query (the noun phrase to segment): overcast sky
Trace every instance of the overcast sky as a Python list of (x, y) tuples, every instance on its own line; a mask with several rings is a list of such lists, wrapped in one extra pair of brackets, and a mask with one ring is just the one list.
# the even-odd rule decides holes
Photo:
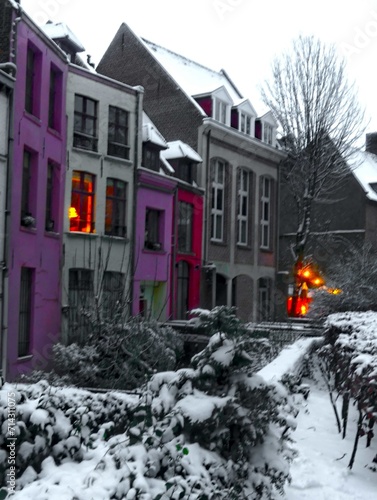
[(356, 82), (360, 92), (360, 101), (365, 108), (370, 121), (366, 131), (377, 131), (377, 0), (318, 0), (314, 2), (297, 0), (197, 0), (21, 0), (22, 7), (40, 25), (49, 20), (65, 22), (80, 40), (93, 60), (97, 64), (122, 22), (126, 23), (136, 34), (216, 70), (224, 68), (244, 96), (248, 97), (258, 110), (257, 102), (259, 98), (258, 87), (268, 75), (272, 59), (288, 47), (292, 39), (300, 34), (313, 34), (327, 42), (335, 43), (339, 49), (340, 55), (346, 58), (351, 80)]

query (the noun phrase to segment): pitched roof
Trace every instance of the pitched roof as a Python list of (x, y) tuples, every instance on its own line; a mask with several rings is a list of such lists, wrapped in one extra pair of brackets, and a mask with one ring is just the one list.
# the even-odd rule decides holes
[(48, 37), (54, 40), (65, 40), (69, 42), (74, 48), (76, 52), (84, 52), (85, 49), (79, 40), (65, 23), (56, 23), (48, 22), (48, 23), (40, 27), (45, 33)]
[(168, 144), (168, 149), (162, 152), (161, 151), (161, 155), (167, 160), (182, 158), (187, 158), (193, 161), (198, 163), (203, 161), (199, 154), (195, 150), (185, 143), (180, 140), (170, 141)]
[(377, 155), (361, 150), (355, 150), (350, 157), (347, 163), (351, 168), (353, 174), (358, 181), (365, 192), (368, 199), (373, 201), (377, 201)]

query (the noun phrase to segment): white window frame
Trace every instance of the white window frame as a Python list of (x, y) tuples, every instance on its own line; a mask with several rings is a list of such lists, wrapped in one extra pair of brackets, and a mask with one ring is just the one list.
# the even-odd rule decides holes
[(261, 193), (261, 217), (260, 221), (261, 227), (261, 243), (260, 247), (263, 249), (270, 249), (271, 217), (271, 191), (272, 183), (270, 177), (264, 176), (261, 181), (262, 182)]
[[(242, 167), (238, 172), (239, 179), (238, 182), (238, 203), (237, 224), (238, 226), (237, 245), (248, 246), (249, 210), (249, 200), (250, 172)], [(243, 213), (244, 201), (246, 206), (246, 213)], [(244, 225), (245, 229), (244, 234), (242, 229)], [(245, 234), (245, 238), (243, 241), (242, 235)]]
[(214, 106), (214, 116), (215, 120), (221, 122), (219, 123), (227, 124), (228, 118), (227, 120), (228, 110), (228, 104), (220, 99), (216, 98), (215, 97)]
[(270, 145), (273, 145), (273, 126), (267, 123), (263, 123), (263, 142), (264, 142)]
[[(226, 166), (224, 161), (217, 160), (213, 166), (212, 192), (211, 211), (211, 241), (215, 241), (222, 242), (224, 237), (224, 202), (225, 198), (224, 194), (225, 188), (225, 180)], [(219, 198), (219, 191), (221, 198), (221, 204), (222, 208), (220, 208), (216, 205)], [(218, 224), (220, 224), (220, 237), (216, 236), (218, 232)], [(219, 174), (220, 172), (220, 166), (222, 170), (222, 182)]]
[(243, 112), (240, 112), (239, 117), (239, 131), (240, 131), (245, 134), (250, 136), (251, 134), (251, 124), (252, 120), (251, 116)]

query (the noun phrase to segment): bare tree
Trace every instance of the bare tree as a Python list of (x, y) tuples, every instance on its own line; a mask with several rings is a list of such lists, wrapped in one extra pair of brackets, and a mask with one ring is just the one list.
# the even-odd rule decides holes
[(261, 96), (277, 119), (281, 129), (282, 138), (281, 142), (287, 153), (287, 157), (281, 167), (281, 181), (293, 197), (297, 211), (297, 226), (295, 240), (292, 246), (296, 283), (294, 296), (298, 296), (300, 285), (298, 273), (305, 257), (305, 250), (311, 229), (311, 215), (313, 202), (328, 197), (343, 177), (350, 172), (346, 162), (352, 153), (356, 141), (363, 135), (364, 113), (359, 104), (355, 85), (348, 82), (346, 71), (346, 63), (337, 53), (336, 48), (310, 36), (301, 36), (293, 42), (292, 49), (273, 61), (271, 80), (266, 82)]

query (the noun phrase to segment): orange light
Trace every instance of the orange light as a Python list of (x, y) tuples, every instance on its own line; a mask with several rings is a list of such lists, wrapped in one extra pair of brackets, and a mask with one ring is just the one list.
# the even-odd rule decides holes
[(308, 278), (312, 275), (311, 274), (310, 270), (306, 270), (303, 272), (303, 276), (306, 278)]
[(68, 215), (69, 219), (78, 218), (78, 214), (75, 207), (69, 207), (68, 211)]
[(306, 305), (302, 304), (300, 308), (300, 311), (301, 315), (306, 315), (308, 311), (308, 309)]

